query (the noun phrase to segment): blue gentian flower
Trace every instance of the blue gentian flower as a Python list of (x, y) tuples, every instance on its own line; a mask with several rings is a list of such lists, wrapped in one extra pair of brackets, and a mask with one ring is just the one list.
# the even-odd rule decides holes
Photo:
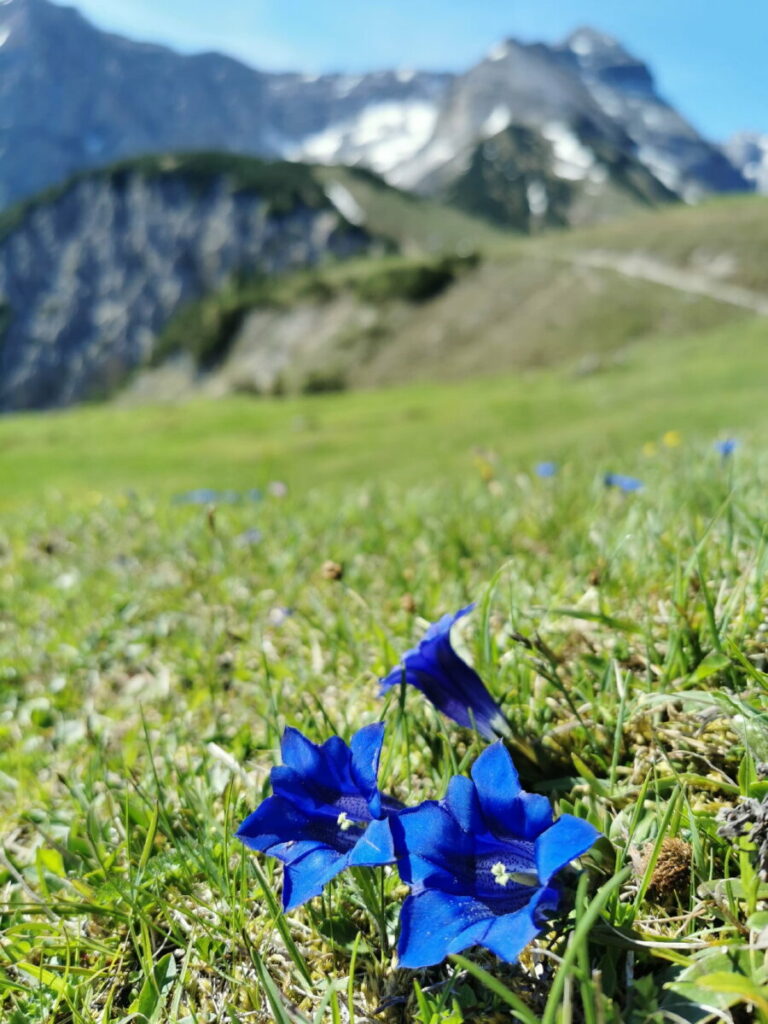
[(241, 547), (247, 547), (259, 544), (263, 539), (263, 534), (261, 530), (255, 527), (251, 527), (236, 537), (234, 542)]
[(536, 464), (535, 469), (536, 475), (541, 478), (550, 478), (556, 475), (558, 468), (557, 464), (553, 461), (544, 461)]
[(451, 779), (445, 799), (402, 811), (393, 822), (399, 873), (413, 889), (402, 907), (399, 946), (400, 967), (421, 968), (441, 962), (448, 955), (476, 945), (485, 946), (505, 961), (512, 962), (541, 929), (546, 912), (556, 909), (560, 893), (552, 878), (570, 861), (590, 848), (600, 834), (587, 821), (565, 814), (555, 822), (546, 797), (523, 792), (510, 755), (500, 742), (486, 749), (472, 766), (472, 780), (457, 775)]
[(625, 492), (635, 492), (643, 489), (644, 485), (642, 481), (633, 477), (609, 472), (604, 475), (603, 481), (606, 487), (615, 487)]
[(715, 450), (725, 459), (729, 458), (733, 453), (738, 445), (737, 439), (729, 438), (715, 442)]
[(219, 491), (209, 488), (199, 488), (197, 489), (174, 496), (172, 500), (174, 504), (189, 505), (228, 504), (236, 504), (240, 499), (239, 492), (232, 490)]
[(377, 774), (384, 729), (383, 724), (377, 723), (360, 729), (352, 738), (349, 746), (338, 737), (333, 737), (319, 747), (293, 728), (286, 729), (281, 746), (284, 765), (272, 768), (270, 777), (274, 795), (266, 799), (240, 826), (236, 835), (247, 846), (275, 857), (284, 863), (283, 907), (287, 910), (293, 909), (321, 892), (326, 883), (347, 867), (392, 863), (395, 859), (389, 817), (403, 806), (380, 793), (377, 786)]
[(213, 489), (207, 488), (201, 488), (180, 494), (176, 495), (172, 498), (173, 504), (191, 505), (216, 503), (219, 499), (219, 492)]
[(271, 608), (267, 617), (269, 624), (276, 627), (282, 626), (293, 614), (293, 609), (288, 607), (276, 606)]
[(437, 622), (432, 624), (417, 647), (406, 652), (400, 664), (381, 680), (381, 693), (404, 681), (419, 689), (439, 711), (463, 726), (476, 729), (484, 738), (494, 739), (498, 736), (508, 736), (510, 731), (508, 722), (476, 672), (457, 655), (451, 644), (450, 632), (454, 623), (475, 608), (473, 603), (452, 615), (447, 613)]

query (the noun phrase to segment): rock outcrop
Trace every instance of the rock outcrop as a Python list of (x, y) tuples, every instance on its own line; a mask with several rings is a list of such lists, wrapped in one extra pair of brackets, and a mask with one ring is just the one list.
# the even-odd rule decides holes
[(270, 166), (247, 160), (239, 162), (240, 176), (206, 168), (204, 157), (85, 174), (53, 195), (12, 212), (0, 229), (0, 410), (58, 406), (104, 395), (123, 382), (131, 371), (151, 360), (156, 334), (180, 306), (222, 286), (234, 274), (270, 274), (364, 251), (370, 239), (362, 229), (350, 225), (315, 183), (310, 171), (297, 165)]

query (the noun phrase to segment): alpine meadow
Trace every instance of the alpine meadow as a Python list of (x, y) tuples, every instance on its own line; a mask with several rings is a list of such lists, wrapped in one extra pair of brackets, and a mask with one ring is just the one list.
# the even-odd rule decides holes
[[(0, 1021), (9, 1024), (737, 1024), (768, 1021), (768, 256), (767, 135), (743, 134), (722, 145), (707, 140), (660, 95), (648, 66), (612, 37), (585, 27), (549, 44), (504, 40), (467, 70), (350, 74), (259, 71), (213, 51), (193, 55), (119, 36), (48, 0), (6, 0), (0, 7), (0, 701)], [(170, 26), (173, 3), (157, 0)]]

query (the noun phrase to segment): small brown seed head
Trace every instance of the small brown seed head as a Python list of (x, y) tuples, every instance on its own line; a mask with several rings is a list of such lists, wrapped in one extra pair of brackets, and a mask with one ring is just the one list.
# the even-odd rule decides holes
[(333, 580), (341, 580), (344, 572), (343, 567), (340, 563), (330, 560), (326, 560), (321, 567), (321, 574), (324, 579)]

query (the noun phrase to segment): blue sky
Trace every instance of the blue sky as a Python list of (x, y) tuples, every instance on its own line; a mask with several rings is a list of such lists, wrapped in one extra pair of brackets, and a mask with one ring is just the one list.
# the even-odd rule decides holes
[(314, 72), (335, 70), (356, 71), (387, 67), (407, 67), (458, 70), (470, 66), (495, 42), (509, 35), (526, 40), (557, 41), (578, 25), (588, 24), (616, 36), (632, 51), (651, 63), (661, 90), (703, 133), (720, 140), (737, 130), (768, 131), (768, 4), (763, 0), (730, 0), (726, 3), (703, 0), (69, 0), (94, 23), (132, 37), (166, 43), (187, 52), (216, 48), (264, 69), (287, 69)]

